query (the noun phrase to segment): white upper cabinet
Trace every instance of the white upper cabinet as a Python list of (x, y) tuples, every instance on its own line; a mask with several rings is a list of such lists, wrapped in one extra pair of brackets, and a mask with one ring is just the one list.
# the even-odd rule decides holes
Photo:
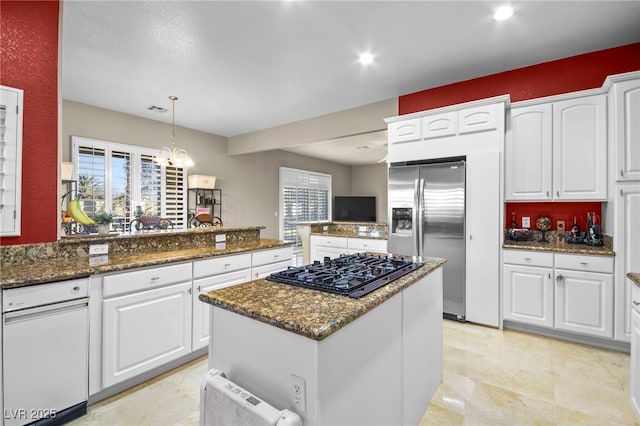
[(505, 96), (411, 114), (406, 117), (402, 116), (390, 118), (385, 120), (388, 124), (388, 159), (390, 163), (450, 157), (465, 155), (470, 152), (501, 151), (503, 142), (501, 138), (496, 138), (494, 133), (498, 132), (503, 136), (504, 128), (504, 103), (509, 99)]
[(613, 135), (615, 147), (615, 163), (616, 167), (615, 174), (617, 181), (636, 181), (640, 180), (640, 79), (635, 79), (616, 83), (613, 90), (613, 118), (612, 122), (613, 126)]
[(456, 135), (458, 126), (457, 124), (458, 114), (454, 110), (453, 112), (444, 113), (422, 118), (422, 135), (423, 139), (429, 139), (449, 136)]
[(563, 200), (607, 200), (607, 118), (606, 95), (597, 95), (557, 102), (553, 106), (553, 177), (554, 197)]
[(606, 95), (594, 95), (543, 104), (511, 109), (512, 129), (505, 151), (506, 166), (505, 171), (505, 200), (607, 200), (607, 108)]
[(19, 236), (21, 231), (21, 185), (22, 175), (21, 170), (22, 148), (22, 126), (23, 90), (0, 86), (0, 236)]
[(506, 200), (551, 200), (552, 170), (552, 107), (550, 103), (526, 107), (516, 108), (511, 111), (511, 135), (506, 139), (505, 154), (507, 165), (505, 171), (505, 180)]
[(478, 107), (470, 108), (458, 111), (459, 133), (461, 134), (492, 130), (496, 129), (497, 123), (497, 109), (494, 107), (480, 106)]
[(388, 134), (389, 139), (392, 143), (405, 142), (417, 141), (421, 139), (421, 121), (420, 117), (415, 119), (408, 120), (400, 122), (391, 123), (388, 128), (389, 136)]

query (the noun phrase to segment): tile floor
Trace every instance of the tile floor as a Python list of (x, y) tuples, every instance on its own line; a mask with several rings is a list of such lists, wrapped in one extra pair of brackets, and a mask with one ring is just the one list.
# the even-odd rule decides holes
[[(629, 403), (629, 358), (628, 354), (591, 347), (509, 330), (502, 331), (476, 325), (445, 321), (444, 330), (444, 379), (420, 423), (420, 426), (437, 425), (636, 425)], [(74, 426), (95, 425), (107, 426), (150, 425), (198, 425), (199, 385), (207, 367), (206, 358), (201, 358), (151, 381), (89, 407), (88, 415), (69, 424)]]

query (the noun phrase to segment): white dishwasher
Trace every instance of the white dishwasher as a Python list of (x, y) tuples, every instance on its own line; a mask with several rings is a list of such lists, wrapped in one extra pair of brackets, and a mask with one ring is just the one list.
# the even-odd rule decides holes
[(2, 299), (3, 333), (2, 358), (4, 378), (4, 426), (21, 425), (39, 420), (38, 425), (61, 424), (85, 414), (88, 395), (88, 279), (80, 279), (4, 290)]

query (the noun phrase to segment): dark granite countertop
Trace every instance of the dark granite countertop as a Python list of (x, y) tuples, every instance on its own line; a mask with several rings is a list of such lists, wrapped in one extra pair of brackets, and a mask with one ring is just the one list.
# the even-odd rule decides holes
[(3, 265), (0, 274), (0, 289), (5, 289), (65, 280), (88, 277), (92, 275), (126, 270), (130, 269), (175, 263), (258, 250), (289, 246), (290, 243), (269, 239), (261, 239), (257, 241), (235, 242), (228, 242), (220, 249), (213, 246), (187, 249), (179, 249), (154, 253), (131, 254), (109, 255), (107, 263), (99, 266), (90, 266), (91, 257), (83, 257), (43, 260), (31, 263), (8, 265)]
[(627, 277), (639, 287), (640, 287), (640, 273), (635, 273), (629, 272), (631, 273), (627, 273)]
[(201, 294), (200, 300), (207, 303), (303, 336), (318, 341), (323, 339), (350, 323), (435, 270), (447, 261), (443, 259), (426, 258), (423, 266), (408, 274), (361, 298), (357, 299), (289, 285), (270, 282), (262, 279)]
[(581, 244), (567, 244), (563, 246), (552, 243), (541, 243), (534, 241), (507, 241), (502, 244), (503, 249), (512, 249), (538, 251), (543, 251), (557, 253), (592, 255), (605, 256), (615, 256), (615, 252), (611, 248), (606, 246), (602, 247), (593, 247)]

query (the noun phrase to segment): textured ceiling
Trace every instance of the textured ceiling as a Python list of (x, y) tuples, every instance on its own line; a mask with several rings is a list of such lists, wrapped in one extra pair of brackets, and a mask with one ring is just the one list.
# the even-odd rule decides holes
[[(640, 1), (535, 1), (513, 2), (516, 14), (509, 21), (497, 22), (492, 19), (492, 10), (500, 1), (255, 1), (68, 1), (63, 2), (62, 43), (62, 98), (165, 122), (169, 122), (170, 115), (146, 110), (151, 104), (170, 109), (169, 95), (177, 95), (176, 124), (224, 136), (232, 136), (364, 105), (433, 87), (560, 58), (640, 41)], [(377, 59), (371, 67), (364, 67), (357, 62), (358, 53), (370, 49)]]

